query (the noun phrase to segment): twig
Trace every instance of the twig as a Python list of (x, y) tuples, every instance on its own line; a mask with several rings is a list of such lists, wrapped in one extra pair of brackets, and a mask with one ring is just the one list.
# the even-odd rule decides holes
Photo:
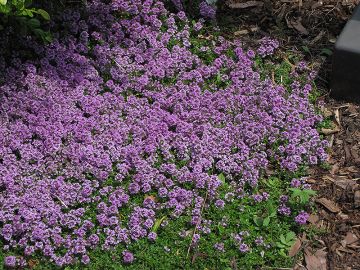
[(193, 242), (194, 236), (196, 232), (197, 228), (200, 224), (201, 220), (201, 216), (207, 199), (208, 195), (208, 191), (207, 190), (204, 201), (201, 208), (200, 215), (199, 219), (196, 225), (192, 235), (190, 244), (188, 248), (187, 253), (186, 259), (188, 258), (191, 248), (191, 246)]
[(68, 208), (68, 206), (56, 195), (54, 195), (56, 199), (58, 199), (62, 205), (66, 208)]

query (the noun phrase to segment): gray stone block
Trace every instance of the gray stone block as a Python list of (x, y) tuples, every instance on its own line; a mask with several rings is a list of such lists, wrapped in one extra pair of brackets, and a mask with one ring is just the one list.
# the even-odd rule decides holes
[(333, 57), (333, 62), (331, 84), (331, 93), (333, 97), (343, 99), (356, 101), (360, 101), (360, 6), (358, 6), (355, 11), (352, 17), (348, 22), (337, 40)]

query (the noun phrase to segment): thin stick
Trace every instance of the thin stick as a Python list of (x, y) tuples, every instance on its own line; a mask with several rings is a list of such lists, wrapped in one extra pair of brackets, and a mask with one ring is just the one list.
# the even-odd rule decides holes
[(202, 218), (201, 217), (203, 210), (208, 196), (208, 192), (207, 190), (206, 195), (201, 209), (200, 216), (200, 217), (197, 223), (193, 232), (190, 244), (187, 251), (187, 255), (186, 258), (188, 258), (191, 248), (192, 242), (193, 244), (193, 239), (196, 232), (197, 228), (198, 227), (200, 223)]

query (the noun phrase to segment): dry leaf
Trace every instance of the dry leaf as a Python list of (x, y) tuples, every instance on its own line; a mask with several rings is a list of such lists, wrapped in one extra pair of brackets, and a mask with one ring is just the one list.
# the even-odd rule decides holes
[(313, 45), (322, 39), (326, 32), (322, 30), (322, 31), (309, 43)]
[(297, 238), (295, 242), (291, 248), (290, 248), (289, 252), (289, 256), (292, 257), (296, 255), (299, 251), (301, 247), (302, 243), (300, 239)]
[(149, 199), (155, 202), (156, 201), (156, 197), (152, 195), (147, 195), (146, 197), (145, 195), (145, 200), (148, 199)]
[(349, 216), (340, 212), (338, 215), (342, 220), (348, 220), (349, 218)]
[(340, 168), (339, 164), (337, 163), (333, 165), (330, 171), (331, 174), (333, 175), (337, 174)]
[(337, 125), (334, 129), (329, 129), (323, 128), (319, 131), (323, 134), (326, 135), (330, 135), (336, 133), (337, 133), (341, 130), (340, 129)]
[(315, 251), (315, 255), (320, 262), (320, 266), (319, 270), (326, 270), (327, 268), (327, 259), (326, 261), (327, 252), (326, 252), (322, 249)]
[(37, 260), (31, 259), (28, 261), (28, 265), (30, 269), (32, 269), (36, 267), (39, 263), (39, 261)]
[(308, 219), (308, 220), (311, 224), (316, 225), (316, 223), (320, 220), (319, 216), (315, 214), (311, 214)]
[(313, 8), (313, 10), (323, 5), (323, 2), (322, 1), (318, 1), (314, 3), (311, 7), (312, 10)]
[[(308, 270), (326, 270), (326, 263), (325, 266), (323, 262), (325, 259), (325, 264), (326, 262), (326, 258), (322, 257), (324, 256), (323, 252), (322, 254), (315, 255), (311, 254), (310, 250), (306, 248), (305, 253), (305, 258), (306, 266)], [(325, 254), (326, 256), (326, 253)], [(321, 256), (318, 256), (319, 255)]]
[(358, 168), (354, 166), (351, 166), (346, 168), (349, 172), (354, 173), (358, 173), (359, 171), (359, 169)]
[(336, 213), (340, 212), (341, 210), (335, 203), (325, 198), (320, 198), (315, 201), (321, 204), (327, 209), (331, 212)]
[(341, 244), (344, 248), (345, 247), (348, 245), (350, 245), (357, 242), (359, 240), (356, 235), (351, 232), (348, 232), (347, 234), (341, 242)]
[(325, 117), (329, 117), (333, 115), (333, 112), (324, 106), (322, 108), (321, 106), (321, 111), (324, 116)]
[(290, 20), (289, 22), (291, 27), (298, 31), (300, 33), (304, 35), (308, 35), (309, 33), (307, 29), (303, 26), (301, 22), (301, 18), (297, 18), (297, 19)]
[(243, 30), (235, 31), (234, 34), (235, 36), (244, 35), (248, 34), (249, 32), (249, 31), (245, 29)]
[(242, 9), (252, 7), (259, 7), (264, 5), (265, 4), (261, 1), (249, 1), (241, 3), (235, 3), (232, 1), (227, 1), (227, 5), (231, 8), (237, 8)]

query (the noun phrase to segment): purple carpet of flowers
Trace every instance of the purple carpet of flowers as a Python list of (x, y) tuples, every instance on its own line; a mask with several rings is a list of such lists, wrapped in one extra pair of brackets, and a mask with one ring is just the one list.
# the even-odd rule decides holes
[[(184, 13), (170, 14), (161, 1), (147, 0), (118, 0), (106, 5), (99, 0), (88, 2), (84, 15), (74, 10), (65, 12), (60, 20), (63, 30), (55, 34), (53, 44), (42, 46), (29, 38), (26, 45), (38, 54), (37, 59), (23, 60), (14, 52), (12, 62), (7, 64), (0, 57), (1, 70), (6, 70), (0, 90), (0, 234), (7, 250), (22, 250), (26, 256), (39, 252), (61, 266), (71, 264), (76, 257), (85, 264), (89, 263), (88, 250), (100, 247), (104, 250), (144, 238), (156, 241), (156, 234), (151, 232), (159, 212), (170, 211), (172, 219), (191, 212), (193, 225), (197, 225), (204, 200), (222, 207), (224, 202), (218, 200), (218, 188), (223, 184), (217, 175), (223, 173), (228, 181), (235, 181), (234, 194), (242, 194), (245, 184), (256, 186), (260, 174), (272, 159), (285, 170), (296, 171), (301, 164), (314, 164), (326, 158), (324, 148), (327, 144), (321, 140), (314, 126), (321, 120), (308, 98), (311, 86), (294, 83), (290, 92), (269, 80), (262, 81), (253, 67), (255, 52), (242, 50), (240, 42), (229, 42), (220, 37), (211, 46), (202, 48), (204, 52), (211, 49), (217, 57), (210, 64), (192, 52), (191, 35), (197, 35)], [(262, 56), (272, 53), (271, 41), (266, 43), (260, 50)], [(124, 263), (131, 263), (134, 258), (126, 249), (123, 253)], [(143, 193), (143, 204), (132, 204), (130, 199)], [(132, 210), (128, 216), (120, 217), (124, 206)], [(5, 260), (9, 265), (15, 263), (16, 257), (10, 256)], [(302, 223), (306, 214), (301, 214), (296, 218)], [(229, 50), (236, 56), (229, 56)]]
[[(203, 17), (207, 19), (214, 20), (216, 17), (216, 5), (214, 4), (210, 4), (205, 0), (203, 0), (199, 2), (200, 3), (191, 1), (187, 4), (190, 8), (194, 9), (198, 8), (195, 6), (198, 4), (199, 14), (202, 18)], [(171, 0), (172, 3), (178, 11), (184, 11), (185, 4), (186, 5), (183, 0)]]

